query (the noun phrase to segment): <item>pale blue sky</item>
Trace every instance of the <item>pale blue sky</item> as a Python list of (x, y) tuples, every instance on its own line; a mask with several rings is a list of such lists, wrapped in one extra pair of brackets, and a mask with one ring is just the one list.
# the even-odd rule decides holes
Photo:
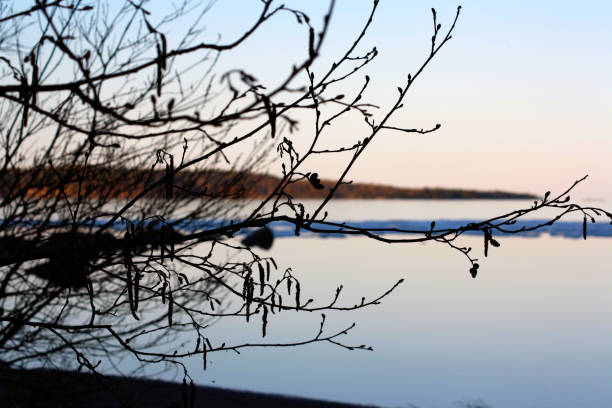
[[(604, 1), (462, 1), (417, 1), (381, 0), (378, 12), (363, 48), (377, 46), (381, 54), (368, 70), (374, 82), (366, 100), (386, 106), (409, 71), (414, 72), (427, 51), (431, 34), (431, 7), (435, 7), (444, 28), (451, 21), (457, 5), (462, 4), (463, 10), (454, 37), (412, 89), (404, 110), (398, 113), (393, 123), (402, 126), (421, 128), (440, 122), (443, 129), (432, 135), (416, 136), (393, 133), (381, 134), (350, 174), (351, 179), (406, 186), (434, 186), (516, 190), (541, 193), (549, 189), (559, 190), (585, 174), (591, 177), (576, 194), (584, 198), (603, 197), (612, 198), (610, 154), (612, 150), (612, 23), (612, 2)], [(272, 85), (295, 62), (299, 62), (306, 51), (307, 37), (292, 17), (286, 16), (271, 22), (241, 49), (228, 54), (219, 68), (241, 65), (258, 76), (264, 84)], [(371, 2), (363, 0), (340, 0), (333, 16), (330, 34), (324, 47), (319, 70), (350, 43), (367, 15)], [(218, 1), (210, 15), (206, 35), (221, 33), (228, 39), (247, 22), (254, 20), (259, 5), (255, 0)], [(363, 136), (361, 124), (346, 123), (327, 137), (337, 142)], [(327, 1), (288, 1), (284, 4), (310, 12), (318, 25)], [(342, 163), (318, 159), (311, 168), (328, 178), (336, 175)], [(303, 128), (303, 139), (311, 134)], [(347, 84), (348, 95), (353, 84)]]
[[(410, 135), (391, 132), (378, 135), (349, 175), (352, 180), (411, 187), (431, 186), (522, 191), (543, 194), (546, 190), (559, 191), (587, 173), (591, 176), (576, 192), (575, 197), (612, 199), (612, 159), (612, 23), (612, 2), (604, 0), (564, 1), (484, 1), (381, 0), (373, 24), (360, 49), (379, 48), (379, 56), (356, 81), (349, 81), (332, 91), (352, 95), (367, 72), (373, 80), (363, 101), (381, 105), (381, 112), (393, 101), (408, 72), (414, 72), (427, 55), (432, 32), (431, 7), (435, 7), (444, 30), (453, 19), (457, 5), (462, 4), (462, 12), (454, 36), (410, 90), (403, 110), (397, 112), (390, 125), (425, 128), (441, 123), (439, 132), (427, 135)], [(270, 89), (307, 55), (308, 34), (304, 26), (297, 25), (294, 17), (286, 13), (271, 20), (239, 48), (223, 54), (216, 71), (240, 67), (256, 76)], [(372, 0), (338, 0), (320, 60), (314, 66), (314, 74), (321, 73), (350, 46), (368, 15)], [(205, 28), (200, 41), (232, 40), (260, 15), (261, 2), (254, 0), (219, 0), (204, 18)], [(367, 135), (362, 118), (354, 114), (323, 136), (322, 143), (327, 146), (350, 145)], [(327, 157), (307, 162), (306, 171), (317, 171), (324, 179), (337, 177), (348, 157)], [(329, 4), (327, 0), (284, 0), (287, 6), (306, 11), (317, 28)], [(305, 143), (312, 137), (312, 124), (304, 117), (301, 130), (293, 137), (296, 144)], [(152, 20), (168, 11), (169, 2), (153, 0), (145, 6), (153, 12)], [(177, 24), (162, 28), (168, 35), (170, 49), (177, 44), (171, 40), (187, 26)], [(280, 173), (280, 163), (269, 166), (269, 173)], [(247, 144), (242, 152), (248, 152), (253, 144)]]

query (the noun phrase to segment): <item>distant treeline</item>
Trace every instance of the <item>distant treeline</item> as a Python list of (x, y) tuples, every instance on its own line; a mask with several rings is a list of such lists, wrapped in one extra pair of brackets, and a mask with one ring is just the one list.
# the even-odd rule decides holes
[[(87, 198), (129, 198), (151, 185), (158, 184), (145, 196), (151, 198), (162, 198), (166, 197), (185, 198), (194, 196), (244, 199), (253, 199), (265, 197), (274, 191), (280, 181), (278, 177), (267, 175), (213, 170), (199, 171), (182, 171), (174, 175), (164, 170), (151, 170), (123, 168), (80, 168), (48, 168), (8, 170), (3, 173), (0, 188), (0, 194), (5, 197), (12, 196), (46, 197), (59, 194), (75, 197), (79, 194)], [(375, 184), (357, 183), (341, 184), (335, 194), (335, 198), (344, 199), (534, 199), (535, 195), (500, 191), (483, 191), (437, 188), (402, 188)], [(289, 185), (285, 191), (295, 198), (323, 198), (335, 182), (322, 179), (316, 187), (307, 179), (302, 179)]]

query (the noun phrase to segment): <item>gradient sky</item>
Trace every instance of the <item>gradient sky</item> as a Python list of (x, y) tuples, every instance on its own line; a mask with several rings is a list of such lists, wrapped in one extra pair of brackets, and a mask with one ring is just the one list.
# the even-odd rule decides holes
[[(561, 1), (546, 0), (484, 1), (381, 0), (374, 21), (360, 48), (363, 52), (376, 45), (380, 54), (359, 77), (359, 81), (348, 81), (334, 91), (352, 96), (366, 73), (373, 79), (363, 101), (386, 107), (393, 101), (408, 72), (414, 73), (427, 55), (432, 33), (431, 8), (435, 7), (444, 31), (449, 25), (459, 4), (462, 12), (452, 40), (442, 50), (410, 90), (403, 110), (397, 112), (389, 125), (425, 129), (439, 123), (443, 127), (433, 134), (419, 135), (390, 132), (380, 133), (348, 175), (351, 180), (410, 187), (451, 187), (481, 189), (498, 189), (542, 194), (546, 191), (560, 192), (587, 173), (590, 177), (573, 193), (576, 198), (612, 200), (612, 77), (612, 3), (608, 0)], [(239, 67), (254, 75), (268, 88), (274, 88), (290, 71), (293, 64), (302, 62), (307, 55), (308, 33), (306, 27), (298, 25), (294, 17), (286, 12), (266, 23), (240, 47), (223, 54), (217, 67), (219, 73)], [(312, 69), (320, 74), (350, 46), (366, 20), (372, 4), (372, 0), (338, 0), (320, 58)], [(217, 0), (205, 18), (201, 41), (233, 40), (258, 18), (262, 4), (255, 0)], [(362, 118), (354, 115), (337, 126), (322, 139), (326, 146), (351, 145), (367, 136)], [(317, 171), (323, 179), (339, 175), (348, 157), (327, 157), (310, 161), (304, 171)], [(325, 0), (284, 0), (287, 6), (308, 12), (315, 27), (320, 27), (329, 2)], [(156, 15), (162, 15), (172, 7), (168, 2), (153, 0), (145, 6)], [(293, 141), (306, 143), (312, 136), (312, 125), (305, 121)], [(186, 27), (177, 25), (163, 27), (169, 39)], [(268, 167), (270, 174), (280, 174), (279, 162)], [(241, 153), (249, 153), (250, 143)]]
[[(587, 173), (591, 176), (578, 190), (576, 196), (586, 198), (612, 198), (611, 172), (612, 134), (612, 23), (612, 3), (608, 1), (462, 1), (424, 1), (382, 0), (362, 50), (376, 45), (381, 53), (368, 71), (374, 81), (366, 100), (384, 106), (393, 98), (408, 72), (414, 72), (426, 54), (432, 29), (430, 8), (435, 6), (444, 29), (452, 19), (457, 5), (461, 4), (463, 8), (455, 35), (410, 91), (405, 108), (394, 117), (393, 125), (421, 128), (441, 122), (442, 128), (434, 134), (422, 136), (390, 132), (380, 135), (350, 174), (353, 180), (408, 186), (433, 186), (516, 190), (543, 194), (547, 190), (559, 191)], [(261, 79), (264, 84), (271, 85), (296, 62), (301, 61), (306, 51), (306, 31), (290, 16), (281, 17), (266, 26), (241, 49), (228, 53), (219, 66), (224, 69), (241, 65)], [(340, 0), (333, 15), (330, 35), (325, 42), (319, 68), (338, 56), (352, 41), (368, 14), (371, 2), (363, 0)], [(258, 2), (240, 0), (228, 2), (219, 1), (209, 15), (206, 35), (221, 33), (226, 40), (257, 15)], [(319, 26), (327, 1), (289, 1), (284, 4), (307, 11)], [(326, 137), (341, 141), (349, 134), (361, 136), (361, 119), (355, 117), (357, 124), (347, 123)], [(325, 177), (335, 177), (342, 163), (318, 159), (311, 167)], [(303, 128), (300, 137), (309, 137), (308, 129)], [(343, 89), (349, 96), (354, 83)]]

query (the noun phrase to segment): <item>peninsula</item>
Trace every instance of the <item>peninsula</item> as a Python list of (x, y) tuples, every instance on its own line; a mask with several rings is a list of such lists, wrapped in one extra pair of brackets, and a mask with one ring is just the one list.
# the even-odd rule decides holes
[[(146, 196), (150, 198), (163, 198), (168, 196), (168, 187), (172, 185), (172, 197), (183, 198), (197, 196), (236, 199), (259, 199), (270, 195), (282, 180), (278, 177), (262, 174), (219, 170), (193, 171), (184, 170), (173, 174), (163, 170), (150, 170), (121, 167), (103, 168), (88, 167), (87, 169), (69, 168), (15, 169), (4, 172), (0, 189), (0, 195), (6, 196), (18, 190), (31, 197), (52, 195), (58, 193), (74, 196), (78, 194), (92, 198), (128, 198), (154, 183), (159, 184)], [(334, 195), (335, 199), (534, 199), (539, 198), (533, 194), (502, 191), (486, 191), (430, 187), (406, 188), (376, 184), (347, 182), (339, 186)], [(319, 199), (325, 197), (334, 185), (335, 181), (311, 176), (291, 182), (284, 191), (294, 198), (307, 199)]]

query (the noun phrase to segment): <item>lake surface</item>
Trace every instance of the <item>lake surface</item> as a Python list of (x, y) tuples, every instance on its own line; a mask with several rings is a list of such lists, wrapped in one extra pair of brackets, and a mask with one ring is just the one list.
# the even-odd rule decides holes
[[(201, 358), (189, 362), (190, 373), (198, 384), (394, 407), (456, 407), (457, 402), (481, 400), (497, 408), (532, 407), (610, 407), (612, 403), (612, 238), (590, 236), (587, 240), (542, 234), (536, 237), (498, 237), (501, 247), (490, 249), (488, 258), (482, 257), (482, 236), (464, 236), (461, 241), (478, 253), (481, 266), (477, 279), (470, 278), (469, 267), (462, 255), (439, 243), (388, 245), (364, 238), (285, 237), (276, 240), (271, 250), (263, 254), (273, 256), (282, 271), (290, 266), (302, 285), (302, 298), (330, 302), (338, 285), (345, 285), (340, 301), (349, 306), (360, 302), (362, 296), (377, 297), (400, 279), (406, 280), (378, 306), (348, 313), (326, 313), (329, 332), (357, 323), (344, 340), (347, 344), (372, 346), (374, 351), (350, 351), (325, 343), (285, 349), (255, 349), (209, 356), (209, 367), (203, 372)], [(482, 219), (532, 203), (519, 201), (452, 201), (402, 200), (356, 201), (332, 201), (328, 219), (353, 221)], [(267, 341), (295, 341), (314, 336), (318, 329), (320, 315), (285, 312), (270, 316)], [(219, 341), (261, 341), (259, 318), (246, 325), (243, 318), (221, 320), (211, 328)], [(588, 203), (611, 210), (610, 202)], [(551, 213), (529, 216), (540, 220)], [(581, 238), (580, 222), (575, 225)], [(567, 219), (579, 222), (581, 217)]]

